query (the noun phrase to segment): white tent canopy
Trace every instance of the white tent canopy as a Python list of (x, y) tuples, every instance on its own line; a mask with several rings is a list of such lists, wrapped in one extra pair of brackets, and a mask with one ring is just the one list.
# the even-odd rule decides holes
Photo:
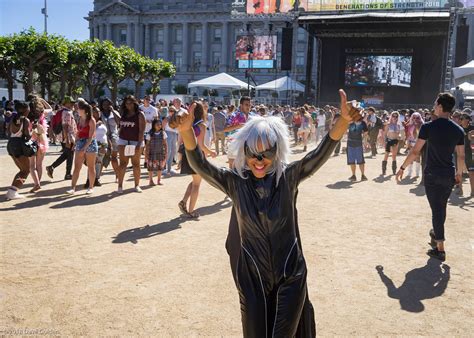
[(305, 90), (305, 86), (287, 76), (284, 76), (284, 77), (262, 84), (256, 87), (257, 90), (271, 90), (279, 92), (284, 91), (295, 91), (304, 92)]
[[(231, 76), (228, 74), (223, 72), (213, 76), (193, 82), (188, 84), (188, 88), (201, 87), (209, 89), (217, 89), (222, 88), (222, 89), (226, 88), (231, 89), (248, 89), (248, 84), (236, 78)], [(250, 88), (254, 88), (251, 85)]]
[[(474, 95), (474, 84), (472, 84), (468, 82), (465, 82), (459, 85), (459, 86), (463, 91), (464, 95)], [(455, 87), (454, 87), (450, 90), (454, 91), (455, 89)]]
[(453, 68), (453, 72), (454, 76), (455, 79), (463, 77), (468, 76), (474, 75), (474, 60), (471, 61), (464, 65), (459, 67)]

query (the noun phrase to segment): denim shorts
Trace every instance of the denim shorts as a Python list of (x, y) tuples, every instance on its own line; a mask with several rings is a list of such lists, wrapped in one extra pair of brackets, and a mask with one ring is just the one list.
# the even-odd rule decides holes
[(363, 148), (362, 146), (358, 147), (352, 147), (348, 146), (347, 149), (347, 163), (348, 165), (355, 164), (364, 164), (365, 162), (363, 152)]
[[(86, 150), (86, 153), (97, 153), (98, 151), (98, 145), (96, 139), (92, 139), (92, 141), (91, 143)], [(85, 138), (83, 139), (81, 139), (77, 140), (75, 147), (75, 151), (78, 152), (82, 150), (87, 142), (87, 139)]]
[[(119, 138), (118, 141), (118, 146), (122, 146), (131, 145), (136, 146), (138, 143), (138, 141), (126, 140)], [(144, 147), (144, 143), (142, 141), (141, 147)]]

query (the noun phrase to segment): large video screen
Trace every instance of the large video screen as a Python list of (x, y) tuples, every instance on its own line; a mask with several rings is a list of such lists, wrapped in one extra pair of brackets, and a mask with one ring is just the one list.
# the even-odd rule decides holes
[(410, 87), (411, 81), (412, 56), (402, 55), (404, 56), (376, 55), (347, 55), (345, 69), (345, 85), (350, 86), (391, 86)]
[[(438, 8), (449, 6), (449, 0), (373, 0), (300, 0), (298, 6), (306, 11), (314, 11), (318, 12), (323, 11), (361, 11), (370, 10), (368, 11), (377, 10), (414, 10)], [(460, 0), (466, 2), (473, 0)]]
[(289, 12), (295, 8), (295, 0), (247, 0), (247, 14), (263, 14), (284, 13)]
[[(238, 68), (274, 68), (276, 60), (277, 35), (264, 35), (262, 36), (238, 36), (236, 44), (236, 59)], [(251, 46), (252, 54), (249, 60), (249, 46)]]

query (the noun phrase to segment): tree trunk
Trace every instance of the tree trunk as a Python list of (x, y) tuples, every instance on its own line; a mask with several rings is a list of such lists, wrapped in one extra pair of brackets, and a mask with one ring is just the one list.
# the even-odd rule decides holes
[(64, 98), (66, 90), (66, 75), (64, 71), (61, 75), (60, 84), (60, 86), (58, 98), (59, 102), (62, 102)]
[(140, 81), (135, 81), (135, 93), (134, 95), (137, 100), (139, 99), (140, 87), (141, 89), (140, 83), (139, 85)]
[(9, 77), (8, 76), (7, 80), (8, 96), (10, 101), (13, 101), (13, 90), (14, 82), (13, 78)]
[(40, 96), (44, 99), (46, 99), (46, 77), (43, 73), (42, 75), (41, 73), (39, 81), (40, 83)]
[(112, 100), (114, 107), (117, 100), (118, 92), (118, 82), (117, 80), (113, 80), (112, 84), (111, 93), (111, 100)]
[(25, 89), (24, 87), (25, 93), (25, 100), (27, 100), (29, 95), (33, 92), (34, 86), (34, 74), (33, 69), (32, 67), (28, 67), (28, 68), (25, 72), (26, 81), (25, 82)]

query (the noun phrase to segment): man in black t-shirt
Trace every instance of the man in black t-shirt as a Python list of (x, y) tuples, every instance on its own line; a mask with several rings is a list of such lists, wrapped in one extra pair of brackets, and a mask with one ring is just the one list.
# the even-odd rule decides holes
[(358, 165), (361, 172), (361, 181), (367, 181), (367, 177), (365, 175), (365, 162), (363, 150), (363, 136), (368, 130), (366, 123), (363, 121), (357, 121), (350, 124), (348, 129), (347, 152), (347, 164), (351, 167), (352, 176), (348, 179), (351, 181), (356, 181), (356, 164)]
[[(447, 202), (455, 182), (461, 182), (462, 174), (462, 168), (464, 164), (464, 132), (461, 127), (449, 119), (451, 113), (455, 105), (455, 99), (450, 93), (440, 93), (437, 98), (434, 104), (434, 114), (438, 117), (433, 121), (425, 124), (421, 127), (417, 141), (398, 172), (396, 177), (398, 183), (403, 176), (405, 168), (413, 162), (420, 154), (422, 147), (426, 144), (426, 165), (424, 169), (424, 180), (426, 195), (432, 211), (432, 224), (433, 228), (430, 232), (431, 242), (432, 249), (427, 252), (429, 256), (444, 261), (446, 257), (444, 247), (444, 225), (446, 218), (446, 210)], [(453, 155), (456, 150), (458, 171), (456, 171), (453, 161)]]

